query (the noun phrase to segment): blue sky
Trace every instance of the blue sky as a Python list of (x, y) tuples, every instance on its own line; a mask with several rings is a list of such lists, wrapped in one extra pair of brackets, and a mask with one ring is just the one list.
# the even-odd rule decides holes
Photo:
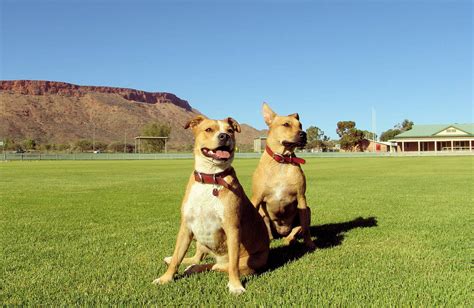
[(420, 124), (473, 122), (472, 57), (472, 5), (470, 1), (241, 1), (41, 1), (1, 0), (1, 79), (34, 79), (64, 81), (84, 85), (102, 85), (134, 88), (149, 91), (165, 91), (174, 93), (208, 116), (215, 118), (230, 116), (259, 128), (265, 127), (260, 111), (261, 103), (266, 100), (279, 114), (299, 112), (304, 126), (317, 125), (334, 139), (337, 120), (354, 120), (360, 129), (371, 129), (371, 107), (377, 111), (377, 132), (383, 131), (406, 118)]

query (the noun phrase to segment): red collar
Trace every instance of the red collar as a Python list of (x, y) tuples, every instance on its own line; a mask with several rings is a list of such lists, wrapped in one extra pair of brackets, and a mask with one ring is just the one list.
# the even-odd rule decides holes
[[(232, 167), (227, 169), (222, 172), (214, 174), (211, 174), (201, 173), (197, 171), (194, 171), (194, 177), (195, 181), (200, 183), (207, 184), (215, 184), (223, 186), (232, 191), (233, 190), (230, 184), (229, 184), (223, 179), (227, 176), (233, 173), (233, 169)], [(215, 188), (213, 191), (213, 195), (216, 196), (218, 195), (218, 190)]]
[(287, 163), (299, 165), (301, 164), (305, 164), (306, 161), (304, 159), (296, 157), (294, 154), (294, 153), (289, 156), (285, 156), (277, 153), (274, 153), (267, 145), (266, 147), (266, 151), (273, 159), (279, 163)]

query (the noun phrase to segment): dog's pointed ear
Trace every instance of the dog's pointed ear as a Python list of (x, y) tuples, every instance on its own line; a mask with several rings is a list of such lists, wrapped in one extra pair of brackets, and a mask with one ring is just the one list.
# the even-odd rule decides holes
[(229, 118), (228, 116), (227, 121), (231, 126), (234, 130), (235, 131), (239, 133), (241, 132), (241, 127), (239, 123), (234, 119), (230, 117)]
[(270, 108), (268, 104), (264, 102), (262, 106), (262, 111), (265, 123), (269, 126), (270, 126), (274, 119), (276, 115), (276, 113)]
[(287, 116), (292, 117), (293, 117), (297, 119), (298, 121), (299, 119), (299, 114), (298, 113), (294, 113)]
[(194, 118), (190, 119), (185, 125), (184, 128), (186, 129), (190, 128), (194, 128), (199, 125), (202, 121), (206, 119), (206, 117), (202, 115), (199, 115)]

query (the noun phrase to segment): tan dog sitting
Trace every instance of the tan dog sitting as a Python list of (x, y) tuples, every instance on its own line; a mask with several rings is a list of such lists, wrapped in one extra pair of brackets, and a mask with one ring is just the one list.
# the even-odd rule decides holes
[[(225, 120), (211, 120), (199, 115), (187, 124), (184, 128), (192, 128), (195, 139), (194, 153), (195, 157), (195, 171), (191, 174), (181, 208), (181, 223), (173, 256), (165, 259), (169, 265), (164, 275), (154, 281), (155, 284), (164, 284), (172, 280), (180, 265), (193, 238), (197, 241), (197, 248), (201, 255), (197, 257), (199, 262), (203, 253), (211, 253), (216, 259), (216, 264), (193, 264), (185, 270), (185, 274), (189, 274), (209, 270), (228, 272), (229, 276), (228, 287), (231, 293), (239, 294), (245, 291), (240, 280), (240, 275), (251, 274), (265, 266), (269, 252), (269, 240), (263, 220), (246, 195), (236, 176), (235, 172), (231, 165), (234, 157), (235, 141), (235, 132), (240, 132), (240, 125), (230, 117)], [(188, 258), (183, 261), (194, 262), (194, 258)]]
[(252, 202), (264, 219), (270, 238), (273, 239), (273, 235), (278, 236), (284, 236), (288, 243), (294, 242), (297, 236), (302, 235), (305, 245), (314, 250), (315, 246), (311, 239), (309, 228), (311, 218), (305, 195), (306, 187), (306, 179), (300, 165), (306, 162), (302, 159), (296, 157), (294, 153), (295, 149), (306, 145), (306, 134), (302, 129), (298, 114), (292, 114), (288, 116), (279, 116), (264, 102), (262, 111), (264, 119), (269, 128), (266, 149), (261, 158), (253, 177), (252, 190), (253, 188)]

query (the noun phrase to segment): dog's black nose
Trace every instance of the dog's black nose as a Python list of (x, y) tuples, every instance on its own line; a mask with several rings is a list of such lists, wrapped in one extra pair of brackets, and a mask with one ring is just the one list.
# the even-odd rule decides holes
[(299, 133), (299, 137), (302, 138), (306, 138), (306, 132), (304, 131), (300, 131)]
[(218, 139), (221, 141), (226, 141), (231, 137), (228, 134), (224, 133), (220, 133), (218, 136)]

